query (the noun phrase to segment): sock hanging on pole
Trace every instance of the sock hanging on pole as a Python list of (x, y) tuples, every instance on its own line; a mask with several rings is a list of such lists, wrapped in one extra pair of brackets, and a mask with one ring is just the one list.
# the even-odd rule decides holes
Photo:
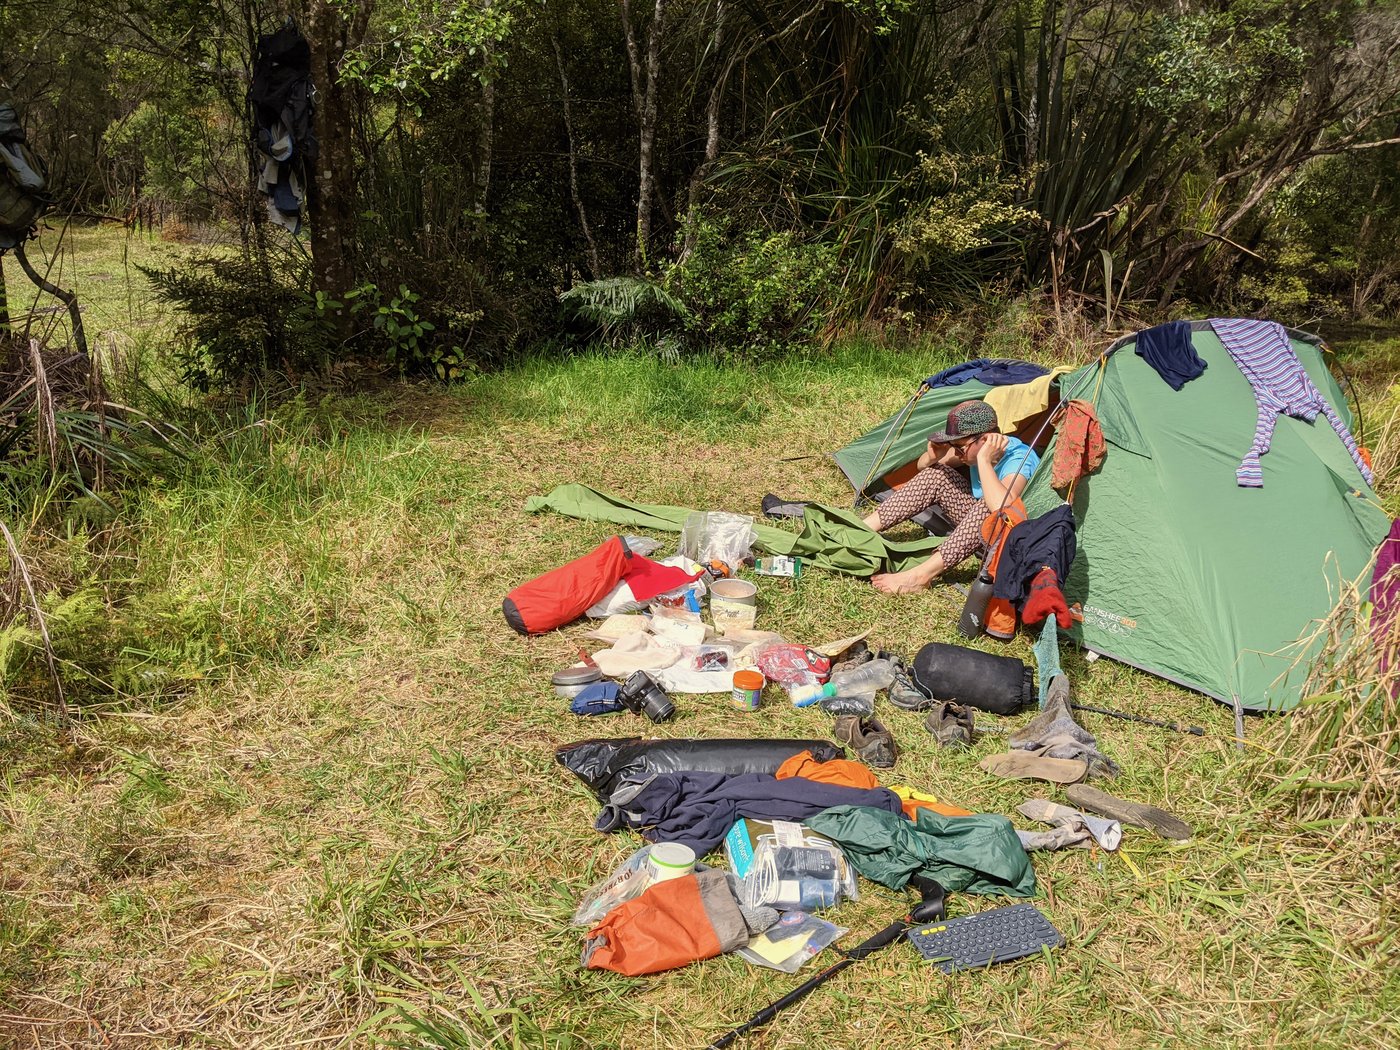
[(1041, 708), (1045, 707), (1048, 685), (1054, 677), (1063, 673), (1059, 657), (1057, 624), (1054, 617), (1047, 617), (1039, 639), (1033, 648), (1037, 663), (1039, 683), (1038, 695)]

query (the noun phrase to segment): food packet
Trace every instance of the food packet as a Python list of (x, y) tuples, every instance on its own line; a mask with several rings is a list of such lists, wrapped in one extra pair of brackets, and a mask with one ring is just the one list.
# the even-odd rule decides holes
[(738, 950), (737, 954), (753, 965), (774, 969), (789, 974), (796, 973), (808, 960), (849, 931), (801, 910), (785, 912), (773, 927), (751, 939), (746, 947)]
[(588, 927), (593, 926), (618, 906), (640, 895), (655, 881), (655, 868), (648, 862), (653, 846), (648, 844), (635, 851), (605, 878), (593, 884), (584, 894), (571, 920), (573, 925)]

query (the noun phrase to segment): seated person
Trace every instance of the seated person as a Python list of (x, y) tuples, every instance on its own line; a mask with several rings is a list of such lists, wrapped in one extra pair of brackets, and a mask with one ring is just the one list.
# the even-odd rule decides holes
[(958, 565), (982, 546), (981, 527), (988, 516), (1021, 496), (1040, 458), (1024, 441), (1000, 434), (995, 409), (981, 400), (969, 400), (950, 409), (944, 429), (929, 436), (927, 449), (918, 458), (918, 473), (886, 499), (864, 521), (874, 531), (884, 531), (935, 505), (955, 527), (928, 560), (902, 572), (877, 574), (871, 578), (874, 587), (887, 593), (906, 593), (925, 588), (944, 571)]

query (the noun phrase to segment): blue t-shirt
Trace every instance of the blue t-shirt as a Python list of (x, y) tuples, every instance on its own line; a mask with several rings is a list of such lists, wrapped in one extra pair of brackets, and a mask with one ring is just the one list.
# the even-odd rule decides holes
[[(1035, 471), (1040, 461), (1039, 455), (1029, 446), (1017, 438), (1008, 436), (1006, 449), (996, 465), (995, 469), (997, 477), (1004, 482), (1018, 475), (1029, 479)], [(970, 468), (972, 496), (979, 498), (983, 496), (980, 478), (980, 473), (975, 464)]]

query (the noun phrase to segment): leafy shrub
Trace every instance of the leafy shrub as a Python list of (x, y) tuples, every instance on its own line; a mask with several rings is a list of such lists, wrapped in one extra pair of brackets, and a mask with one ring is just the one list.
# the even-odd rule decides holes
[(266, 253), (261, 259), (250, 253), (230, 257), (202, 256), (165, 269), (142, 268), (154, 285), (158, 299), (179, 309), (178, 331), (182, 342), (174, 357), (183, 379), (199, 390), (240, 385), (275, 371), (293, 373), (327, 366), (340, 347), (329, 315), (344, 305), (309, 290), (310, 276), (306, 262), (285, 253)]
[(618, 276), (582, 283), (561, 294), (560, 300), (569, 314), (589, 326), (603, 340), (613, 345), (651, 341), (670, 347), (688, 315), (685, 306), (660, 283), (644, 278)]
[(665, 275), (665, 284), (685, 306), (687, 342), (693, 346), (751, 358), (771, 357), (791, 348), (810, 346), (817, 338), (840, 290), (837, 246), (803, 238), (790, 231), (730, 230), (713, 219), (692, 215), (681, 235), (687, 247)]
[(1235, 284), (1235, 293), (1242, 309), (1276, 319), (1296, 323), (1316, 315), (1336, 315), (1342, 311), (1338, 302), (1315, 289), (1319, 274), (1319, 267), (1313, 251), (1299, 244), (1285, 241), (1274, 253), (1260, 272), (1243, 274)]
[[(400, 284), (396, 292), (386, 296), (376, 284), (366, 283), (348, 293), (352, 314), (368, 316), (372, 337), (377, 343), (378, 354), (402, 374), (429, 371), (444, 381), (461, 378), (474, 369), (462, 346), (434, 340), (435, 324), (424, 316), (421, 296), (410, 290), (406, 284)], [(478, 309), (465, 319), (468, 324), (480, 320), (482, 313)]]
[(1305, 167), (1301, 175), (1282, 193), (1271, 225), (1281, 232), (1274, 235), (1291, 239), (1315, 251), (1313, 284), (1344, 302), (1353, 318), (1392, 316), (1400, 304), (1400, 148), (1392, 146), (1357, 154), (1318, 158)]

